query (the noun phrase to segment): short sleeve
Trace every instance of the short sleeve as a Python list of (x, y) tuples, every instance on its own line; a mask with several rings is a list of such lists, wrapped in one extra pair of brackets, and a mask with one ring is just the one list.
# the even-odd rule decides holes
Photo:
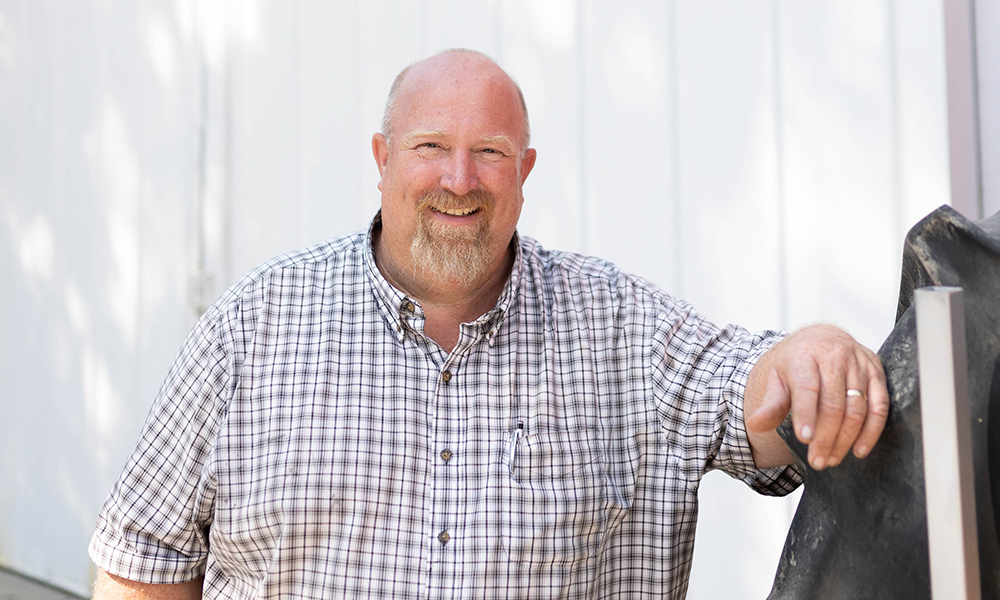
[(90, 556), (97, 566), (111, 574), (145, 583), (181, 583), (203, 575), (208, 553), (208, 531), (211, 525), (215, 491), (211, 460), (215, 439), (223, 417), (233, 377), (231, 343), (223, 333), (223, 314), (211, 308), (190, 334), (170, 370), (145, 422), (137, 445), (99, 514), (96, 529), (89, 547)]

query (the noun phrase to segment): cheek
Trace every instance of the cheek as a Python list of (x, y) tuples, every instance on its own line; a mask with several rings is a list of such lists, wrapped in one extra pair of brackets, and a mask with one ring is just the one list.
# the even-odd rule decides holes
[(379, 189), (384, 193), (389, 193), (401, 197), (418, 195), (427, 189), (435, 186), (440, 178), (440, 171), (433, 162), (406, 160), (401, 159), (391, 162), (386, 166), (379, 183)]
[(517, 225), (521, 211), (522, 201), (519, 195), (505, 199), (498, 198), (495, 221), (499, 231), (503, 232), (504, 236), (508, 233), (512, 234)]
[(480, 170), (480, 184), (496, 196), (498, 200), (502, 200), (504, 203), (520, 205), (522, 200), (521, 193), (521, 187), (516, 169), (507, 168), (499, 169)]

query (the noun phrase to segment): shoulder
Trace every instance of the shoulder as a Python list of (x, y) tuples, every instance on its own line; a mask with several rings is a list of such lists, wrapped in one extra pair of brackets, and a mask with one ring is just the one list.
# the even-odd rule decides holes
[(640, 276), (626, 272), (612, 262), (601, 258), (572, 252), (545, 249), (539, 242), (528, 236), (522, 236), (520, 240), (525, 276), (528, 285), (566, 292), (585, 300), (594, 300), (596, 296), (606, 296), (624, 301), (653, 305), (675, 306), (683, 303), (655, 284)]
[(209, 312), (225, 313), (235, 309), (243, 311), (262, 302), (265, 297), (285, 296), (292, 300), (309, 302), (311, 297), (321, 295), (338, 281), (360, 282), (364, 280), (364, 253), (367, 236), (364, 231), (329, 239), (277, 256), (257, 266), (242, 277), (219, 297)]
[(270, 259), (247, 273), (237, 285), (250, 285), (277, 273), (322, 270), (339, 267), (344, 267), (355, 261), (360, 265), (363, 261), (363, 251), (367, 236), (363, 231), (350, 234), (319, 242)]

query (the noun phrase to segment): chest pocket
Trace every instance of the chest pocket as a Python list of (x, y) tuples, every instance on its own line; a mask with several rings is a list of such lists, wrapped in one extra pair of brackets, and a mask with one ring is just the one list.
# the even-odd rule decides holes
[(544, 431), (521, 436), (516, 441), (513, 454), (513, 473), (511, 470), (510, 433), (504, 442), (503, 475), (507, 478), (500, 510), (506, 520), (503, 535), (503, 548), (512, 561), (529, 564), (534, 568), (549, 565), (567, 565), (586, 560), (597, 554), (607, 527), (605, 468), (597, 431), (580, 429), (572, 431)]

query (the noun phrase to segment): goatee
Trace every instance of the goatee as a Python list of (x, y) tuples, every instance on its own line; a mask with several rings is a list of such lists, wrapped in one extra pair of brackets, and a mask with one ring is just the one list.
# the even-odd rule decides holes
[[(478, 189), (461, 196), (442, 190), (427, 193), (418, 201), (417, 211), (418, 217), (415, 235), (411, 243), (410, 249), (414, 268), (422, 271), (424, 276), (444, 282), (469, 285), (484, 275), (490, 266), (491, 258), (489, 251), (489, 221), (493, 214), (496, 199), (487, 192)], [(428, 215), (434, 208), (440, 211), (472, 209), (482, 213), (475, 227), (453, 227), (434, 222)]]

